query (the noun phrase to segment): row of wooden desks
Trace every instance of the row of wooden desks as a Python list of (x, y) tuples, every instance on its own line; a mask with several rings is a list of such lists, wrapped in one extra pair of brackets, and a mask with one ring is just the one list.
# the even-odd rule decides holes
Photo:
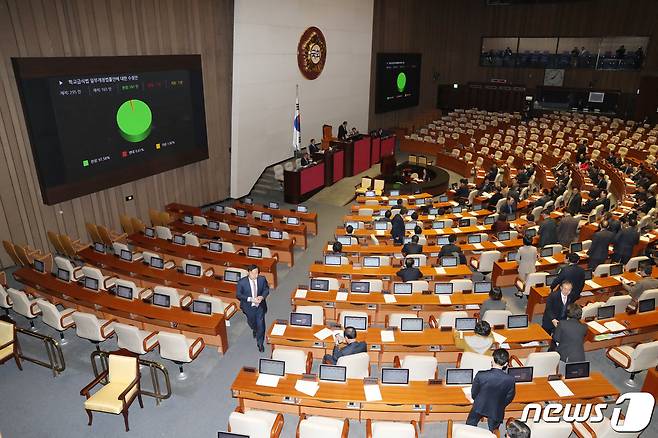
[(630, 314), (625, 313), (617, 314), (613, 318), (597, 321), (600, 325), (612, 321), (619, 323), (625, 329), (617, 331), (610, 331), (606, 333), (600, 333), (589, 325), (585, 345), (585, 350), (588, 351), (613, 347), (628, 344), (634, 344), (658, 340), (658, 311), (655, 310), (650, 312)]
[(250, 246), (260, 246), (269, 248), (271, 252), (277, 256), (279, 261), (286, 263), (292, 267), (294, 264), (294, 239), (274, 239), (261, 235), (258, 236), (238, 234), (230, 231), (212, 230), (205, 226), (191, 224), (187, 224), (181, 221), (176, 221), (170, 224), (170, 228), (183, 233), (190, 232), (203, 239), (227, 241), (231, 243), (238, 249), (246, 250)]
[(309, 212), (300, 212), (295, 210), (285, 209), (275, 209), (262, 205), (247, 204), (239, 201), (235, 201), (232, 206), (237, 209), (242, 209), (251, 213), (257, 211), (267, 213), (276, 218), (293, 217), (298, 217), (303, 224), (305, 224), (310, 233), (317, 236), (318, 230), (318, 217), (317, 213)]
[[(160, 252), (168, 255), (178, 266), (182, 266), (183, 259), (192, 260), (202, 263), (206, 269), (211, 267), (216, 275), (223, 275), (225, 270), (234, 267), (244, 269), (251, 265), (256, 265), (261, 272), (273, 288), (277, 286), (276, 258), (256, 258), (230, 252), (213, 252), (202, 246), (178, 245), (165, 239), (146, 237), (144, 234), (138, 233), (128, 236), (128, 240), (135, 246), (151, 251)], [(89, 257), (90, 253), (99, 254), (92, 249), (87, 247), (83, 257)]]
[[(366, 267), (358, 267), (351, 265), (342, 265), (338, 266), (321, 264), (316, 262), (310, 267), (309, 271), (312, 277), (326, 276), (339, 278), (345, 280), (364, 278), (379, 278), (383, 280), (386, 288), (390, 283), (397, 280), (396, 273), (401, 268), (393, 266), (382, 266), (374, 268)], [(457, 265), (459, 266), (446, 268), (427, 266), (421, 266), (420, 269), (424, 278), (436, 280), (443, 279), (464, 278), (472, 275), (472, 271), (465, 265)]]
[[(453, 420), (464, 420), (472, 407), (460, 386), (456, 386), (423, 382), (411, 382), (405, 386), (380, 385), (382, 401), (368, 402), (365, 397), (363, 380), (350, 379), (345, 383), (321, 382), (318, 391), (313, 397), (295, 390), (296, 381), (302, 376), (289, 374), (280, 380), (276, 388), (265, 387), (257, 385), (258, 373), (242, 369), (238, 374), (231, 387), (233, 396), (242, 408), (263, 409), (295, 415), (318, 415), (363, 421), (367, 419), (384, 420), (408, 421), (415, 420), (420, 423)], [(583, 400), (597, 400), (603, 397), (618, 397), (619, 391), (600, 372), (593, 372), (589, 378), (565, 380), (565, 383), (573, 393), (573, 396), (561, 397), (553, 390), (546, 378), (535, 378), (532, 383), (517, 384), (515, 398), (506, 410), (506, 417), (517, 417), (521, 415), (524, 406), (529, 403), (543, 403), (548, 400), (564, 403)]]
[(64, 282), (49, 273), (41, 273), (29, 268), (22, 268), (14, 273), (15, 279), (24, 285), (26, 291), (56, 304), (62, 304), (66, 307), (95, 314), (103, 319), (112, 319), (132, 325), (145, 330), (181, 333), (191, 338), (202, 337), (207, 344), (215, 346), (223, 353), (229, 348), (224, 315), (220, 314), (205, 315), (191, 312), (179, 307), (164, 308), (152, 305), (138, 299), (128, 300), (110, 294), (106, 291), (97, 292), (87, 289), (75, 282)]
[(225, 281), (215, 276), (203, 276), (198, 277), (187, 275), (175, 268), (169, 269), (160, 269), (154, 268), (140, 261), (128, 262), (110, 254), (100, 254), (88, 248), (78, 253), (86, 263), (97, 267), (107, 275), (117, 275), (135, 282), (138, 286), (151, 288), (160, 285), (176, 288), (181, 292), (188, 292), (195, 296), (202, 294), (212, 295), (230, 303), (240, 304), (236, 296), (236, 284)]
[[(394, 341), (386, 341), (382, 340), (382, 332), (388, 329), (370, 326), (366, 331), (357, 331), (357, 340), (366, 342), (371, 363), (384, 364), (393, 363), (395, 355), (401, 357), (410, 354), (436, 357), (440, 363), (456, 363), (457, 357), (461, 350), (456, 349), (454, 341), (455, 333), (452, 329), (426, 328), (422, 331), (414, 332), (404, 332), (397, 330), (393, 331)], [(331, 354), (335, 345), (332, 335), (324, 339), (320, 339), (314, 335), (322, 330), (325, 326), (301, 327), (288, 325), (282, 335), (272, 333), (275, 323), (268, 330), (267, 340), (271, 344), (273, 349), (280, 347), (300, 349), (311, 353), (315, 359), (321, 359), (326, 354)], [(518, 357), (525, 357), (530, 353), (547, 349), (551, 338), (538, 324), (530, 324), (527, 328), (511, 329), (498, 329), (494, 330), (497, 335), (504, 337), (505, 341), (501, 342), (510, 352)]]
[[(491, 225), (476, 225), (472, 226), (437, 229), (424, 229), (423, 234), (426, 238), (435, 240), (438, 236), (463, 235), (475, 233), (486, 233), (491, 231)], [(361, 228), (353, 231), (352, 236), (359, 238), (370, 238), (370, 236), (374, 236), (377, 238), (391, 238), (390, 230), (378, 230)], [(343, 228), (336, 229), (336, 235), (348, 235), (347, 231)], [(413, 230), (406, 230), (407, 235), (413, 235)]]

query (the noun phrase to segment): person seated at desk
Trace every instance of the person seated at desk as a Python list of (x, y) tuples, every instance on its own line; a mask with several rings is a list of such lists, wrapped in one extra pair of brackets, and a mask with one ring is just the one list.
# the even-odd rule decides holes
[(307, 148), (310, 154), (319, 153), (320, 151), (319, 145), (315, 143), (315, 139), (311, 139), (309, 144)]
[(534, 208), (539, 206), (544, 207), (548, 201), (549, 202), (551, 199), (550, 192), (547, 188), (543, 188), (545, 189), (542, 189), (542, 196), (533, 203), (532, 206)]
[(357, 127), (352, 127), (349, 133), (349, 137), (354, 137), (360, 134), (356, 128)]
[(332, 255), (344, 256), (343, 255), (342, 251), (343, 247), (343, 246), (341, 242), (340, 242), (337, 241), (332, 244)]
[(559, 290), (552, 291), (547, 298), (546, 305), (542, 320), (542, 328), (551, 336), (559, 322), (566, 319), (566, 311), (570, 301), (569, 297), (572, 290), (572, 283), (565, 279), (561, 284)]
[(490, 210), (495, 211), (497, 202), (501, 199), (503, 198), (502, 190), (501, 187), (496, 187), (495, 190), (494, 194), (489, 198), (487, 208)]
[(405, 282), (418, 280), (422, 278), (422, 273), (419, 268), (414, 267), (414, 258), (406, 258), (404, 263), (405, 267), (397, 272), (396, 274), (401, 280)]
[[(367, 352), (367, 343), (360, 341), (356, 341), (357, 332), (355, 328), (349, 326), (345, 328), (342, 336), (338, 335), (334, 335), (335, 345), (332, 354), (325, 354), (323, 360), (323, 364), (328, 364), (335, 365), (340, 357), (366, 352)], [(344, 342), (345, 346), (341, 348), (338, 346)]]
[(567, 307), (566, 315), (568, 319), (559, 321), (552, 336), (555, 349), (560, 355), (560, 360), (565, 363), (574, 362), (585, 361), (584, 343), (587, 332), (587, 326), (580, 322), (582, 315), (582, 310), (581, 306), (575, 303), (571, 303)]
[(451, 256), (456, 255), (461, 257), (463, 255), (460, 247), (456, 243), (457, 239), (456, 235), (452, 234), (448, 237), (449, 244), (442, 246), (438, 256), (440, 258), (446, 256)]
[(528, 213), (526, 216), (526, 223), (521, 225), (517, 225), (516, 229), (518, 232), (519, 237), (523, 237), (528, 229), (536, 226), (534, 214)]
[(339, 124), (338, 132), (338, 136), (337, 134), (338, 139), (342, 140), (346, 140), (345, 139), (347, 135), (347, 121), (344, 121), (340, 126)]
[(651, 264), (647, 264), (642, 272), (638, 271), (638, 272), (643, 278), (637, 282), (634, 286), (631, 287), (629, 293), (636, 302), (643, 292), (650, 289), (658, 289), (658, 280), (652, 277), (653, 266)]
[(516, 211), (516, 201), (514, 197), (508, 194), (505, 201), (499, 210), (500, 215), (511, 215), (515, 213)]
[(510, 230), (510, 225), (508, 221), (507, 220), (507, 214), (505, 213), (499, 213), (496, 220), (493, 225), (492, 223), (492, 227), (491, 229), (493, 233), (497, 233), (502, 231), (506, 231)]
[(483, 416), (487, 418), (489, 430), (493, 432), (498, 429), (503, 420), (506, 407), (511, 403), (515, 396), (515, 379), (504, 370), (507, 367), (509, 359), (509, 353), (506, 349), (498, 348), (493, 353), (492, 369), (480, 371), (475, 375), (471, 389), (471, 396), (473, 400), (473, 405), (465, 424), (476, 427)]
[(480, 318), (482, 318), (488, 310), (507, 310), (507, 302), (501, 297), (503, 296), (502, 291), (499, 287), (496, 287), (491, 289), (489, 293), (489, 298), (484, 301), (480, 307)]
[(487, 355), (491, 355), (491, 347), (495, 342), (490, 325), (487, 321), (479, 320), (476, 323), (473, 335), (468, 335), (463, 332), (455, 330), (453, 332), (455, 346), (458, 350), (462, 350), (466, 352), (470, 352)]
[(531, 431), (529, 427), (524, 423), (519, 420), (512, 420), (506, 427), (506, 438), (531, 438)]
[(313, 163), (313, 159), (311, 157), (308, 152), (305, 152), (302, 157), (301, 159), (301, 163), (302, 167), (308, 166), (309, 165)]
[(401, 252), (404, 257), (410, 254), (422, 254), (423, 246), (419, 244), (419, 236), (415, 234), (411, 238), (411, 242), (404, 244)]
[(464, 181), (464, 179), (462, 179), (459, 186), (455, 192), (454, 197), (456, 201), (461, 202), (459, 201), (463, 201), (465, 202), (468, 198), (470, 192), (468, 186), (468, 180)]

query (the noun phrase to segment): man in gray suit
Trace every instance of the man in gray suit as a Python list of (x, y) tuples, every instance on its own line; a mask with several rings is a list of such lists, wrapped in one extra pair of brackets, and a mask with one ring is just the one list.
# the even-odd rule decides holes
[(538, 246), (542, 248), (547, 245), (558, 243), (557, 225), (554, 219), (549, 216), (543, 220), (540, 226), (538, 231), (539, 237), (539, 242)]
[[(323, 363), (335, 365), (340, 357), (366, 352), (367, 352), (367, 345), (365, 342), (356, 340), (357, 335), (356, 328), (347, 326), (344, 330), (343, 336), (335, 336), (335, 345), (331, 355), (330, 354), (326, 354), (323, 359)], [(339, 348), (339, 344), (344, 342), (346, 344), (343, 348)]]
[(582, 315), (582, 310), (581, 306), (575, 303), (570, 303), (567, 308), (567, 320), (560, 320), (552, 336), (555, 343), (557, 345), (556, 350), (560, 355), (560, 360), (565, 363), (572, 362), (585, 361), (584, 342), (587, 331), (587, 326), (580, 322)]
[(575, 240), (578, 232), (578, 227), (579, 221), (575, 218), (568, 212), (565, 212), (564, 216), (560, 220), (557, 229), (559, 243), (563, 246), (568, 248), (571, 243)]
[(638, 299), (644, 291), (652, 289), (658, 289), (658, 279), (652, 278), (651, 276), (653, 268), (652, 264), (647, 264), (642, 272), (639, 274), (646, 278), (644, 278), (639, 281), (630, 289), (629, 293), (634, 300), (639, 300)]

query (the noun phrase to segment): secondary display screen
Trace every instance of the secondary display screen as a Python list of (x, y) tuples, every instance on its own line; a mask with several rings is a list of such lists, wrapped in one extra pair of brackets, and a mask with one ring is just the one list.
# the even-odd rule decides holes
[(376, 99), (375, 112), (381, 113), (419, 105), (421, 59), (421, 54), (401, 53), (396, 54), (392, 53), (377, 53)]
[(12, 58), (44, 202), (50, 205), (208, 158), (201, 64), (200, 55), (179, 55), (175, 56), (32, 58)]

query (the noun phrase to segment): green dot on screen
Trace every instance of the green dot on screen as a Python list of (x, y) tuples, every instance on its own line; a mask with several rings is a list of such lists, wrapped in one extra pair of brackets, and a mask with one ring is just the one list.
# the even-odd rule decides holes
[(152, 122), (152, 113), (150, 108), (144, 101), (134, 99), (123, 102), (117, 111), (116, 119), (120, 134), (126, 140), (130, 142), (139, 142), (145, 139), (150, 134)]
[(406, 84), (406, 76), (404, 72), (400, 72), (397, 76), (396, 83), (397, 83), (397, 87), (399, 91), (400, 92), (404, 91)]

